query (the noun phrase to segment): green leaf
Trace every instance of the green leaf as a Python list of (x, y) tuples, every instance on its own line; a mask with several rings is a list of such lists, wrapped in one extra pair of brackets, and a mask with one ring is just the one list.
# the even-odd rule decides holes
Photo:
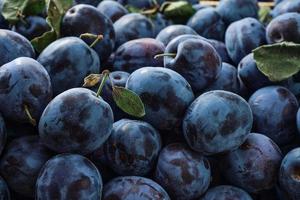
[(261, 7), (259, 11), (259, 17), (260, 21), (264, 24), (268, 24), (272, 19), (272, 17), (271, 13), (272, 9), (269, 7)]
[(113, 98), (119, 108), (130, 115), (137, 117), (143, 117), (145, 114), (145, 110), (144, 105), (142, 101), (138, 95), (132, 91), (127, 89), (123, 87), (113, 86), (113, 93), (112, 91)]
[(191, 16), (195, 14), (196, 11), (190, 3), (186, 1), (169, 2), (167, 1), (161, 6), (161, 10), (167, 19), (171, 19), (173, 21), (177, 23), (185, 23)]
[(64, 15), (71, 6), (72, 6), (73, 0), (46, 0), (46, 7), (48, 15), (46, 19), (48, 24), (51, 28), (51, 30), (45, 33), (41, 36), (33, 39), (31, 42), (34, 47), (36, 51), (40, 52), (45, 48), (52, 42), (56, 40), (56, 39), (60, 37), (60, 28), (62, 19)]
[(254, 58), (256, 61), (258, 69), (272, 81), (281, 81), (289, 78), (299, 72), (300, 68), (300, 44), (298, 44), (287, 42), (280, 43), (271, 45), (266, 45), (259, 47), (253, 51), (254, 55)]
[(2, 14), (7, 21), (12, 24), (16, 24), (20, 19), (20, 15), (25, 15), (23, 16), (32, 15), (36, 15), (42, 13), (42, 12), (45, 7), (45, 1), (43, 0), (3, 0)]

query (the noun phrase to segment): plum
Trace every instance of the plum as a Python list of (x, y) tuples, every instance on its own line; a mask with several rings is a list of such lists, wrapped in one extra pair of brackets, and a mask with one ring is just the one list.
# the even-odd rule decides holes
[(214, 187), (209, 189), (201, 200), (252, 200), (251, 196), (248, 193), (241, 189), (240, 188), (228, 185), (220, 185), (216, 187)]
[(242, 19), (247, 17), (258, 18), (258, 13), (259, 7), (257, 1), (258, 0), (222, 0), (217, 7), (217, 10), (221, 16), (224, 22), (228, 25), (234, 22)]
[(291, 198), (293, 200), (298, 200), (300, 197), (299, 187), (300, 185), (299, 180), (300, 162), (299, 157), (300, 159), (300, 148), (296, 148), (292, 150), (283, 158), (280, 168), (279, 173), (279, 177), (280, 187), (286, 191)]
[(102, 1), (104, 0), (74, 0), (74, 3), (77, 4), (87, 4), (91, 5), (96, 6)]
[(146, 115), (143, 119), (147, 122), (154, 126), (157, 130), (172, 130), (181, 126), (181, 123), (185, 112), (189, 105), (194, 99), (194, 95), (190, 85), (181, 75), (174, 71), (166, 68), (158, 67), (144, 67), (133, 72), (130, 76), (126, 84), (126, 88), (131, 90), (140, 96), (145, 106)]
[(171, 40), (180, 35), (188, 34), (197, 35), (198, 35), (197, 32), (188, 26), (184, 25), (169, 25), (160, 31), (156, 37), (156, 41), (157, 40), (161, 42), (166, 46)]
[(206, 38), (210, 39), (214, 39), (218, 40), (223, 41), (225, 36), (226, 26), (221, 17), (218, 13), (215, 8), (207, 7), (209, 8), (204, 8), (198, 11), (191, 17), (187, 23), (187, 25), (194, 29), (198, 34)]
[(12, 61), (17, 58), (22, 57), (29, 57), (33, 58), (35, 57), (35, 53), (34, 49), (31, 44), (25, 37), (20, 34), (13, 31), (8, 30), (0, 29), (0, 66)]
[(300, 110), (299, 108), (297, 114), (296, 119), (296, 123), (298, 132), (300, 133)]
[(14, 26), (13, 26), (12, 30), (18, 33), (19, 33), (25, 37), (29, 40), (31, 40), (35, 38), (36, 37), (40, 36), (44, 33), (50, 30), (50, 27), (44, 18), (39, 16), (30, 16), (24, 19), (24, 21), (20, 22), (19, 22)]
[(53, 92), (55, 96), (66, 90), (77, 87), (81, 86), (83, 84), (83, 80), (87, 75), (100, 72), (100, 63), (99, 58), (96, 52), (88, 46), (85, 42), (78, 38), (74, 37), (66, 37), (57, 40), (52, 43), (42, 51), (37, 60), (45, 67), (49, 74), (51, 78), (52, 88), (53, 86)]
[(171, 200), (166, 191), (159, 185), (155, 182), (150, 179), (142, 177), (134, 176), (122, 176), (116, 178), (112, 180), (104, 186), (103, 195), (103, 200), (114, 200), (112, 199), (119, 200)]
[(62, 200), (87, 200), (85, 199), (93, 200), (97, 200), (101, 199), (101, 195), (103, 187), (102, 179), (99, 172), (93, 163), (86, 158), (80, 155), (74, 154), (60, 154), (48, 160), (41, 170), (36, 183), (36, 200), (55, 200), (53, 199)]
[(248, 89), (253, 92), (263, 87), (268, 86), (273, 84), (263, 73), (258, 70), (256, 63), (255, 59), (254, 61), (253, 53), (250, 53), (241, 60), (238, 66), (238, 75), (241, 80), (247, 88)]
[[(62, 36), (79, 36), (85, 33), (89, 33), (97, 35), (103, 35), (103, 39), (99, 42), (93, 47), (98, 54), (100, 58), (101, 62), (103, 62), (107, 60), (112, 52), (114, 48), (115, 42), (115, 33), (112, 22), (108, 17), (103, 14), (96, 8), (92, 6), (84, 4), (80, 4), (74, 6), (67, 11), (63, 18), (61, 26), (61, 32)], [(94, 39), (84, 38), (85, 42), (90, 45), (94, 42)]]
[(183, 132), (187, 142), (192, 149), (196, 151), (207, 155), (211, 155), (236, 149), (245, 141), (251, 129), (253, 120), (250, 107), (246, 101), (241, 97), (231, 92), (220, 90), (213, 90), (205, 93), (201, 95), (191, 104), (186, 112), (183, 122)]
[(208, 40), (208, 41), (216, 50), (221, 58), (222, 62), (228, 63), (229, 64), (233, 64), (233, 63), (229, 55), (228, 54), (225, 43), (223, 43), (223, 42), (211, 39)]
[[(20, 57), (4, 65), (0, 69), (0, 102), (1, 100), (0, 109), (1, 112), (5, 118), (16, 122), (23, 123), (27, 123), (32, 122), (31, 118), (38, 120), (40, 117), (44, 109), (52, 97), (52, 89), (49, 75), (43, 66), (35, 60), (31, 58), (25, 57)], [(30, 114), (26, 113), (29, 112)]]
[(111, 135), (104, 145), (104, 150), (109, 166), (117, 173), (121, 175), (126, 175), (143, 176), (148, 174), (154, 166), (160, 150), (162, 145), (160, 136), (158, 132), (149, 124), (145, 122), (135, 120), (123, 119), (114, 123)]
[(178, 40), (173, 39), (167, 46), (165, 52), (166, 54), (171, 53), (176, 53), (176, 57), (174, 58), (167, 56), (164, 59), (164, 66), (177, 72), (183, 76), (190, 84), (192, 88), (195, 93), (199, 92), (204, 89), (217, 79), (221, 71), (222, 66), (221, 59), (216, 50), (207, 41), (200, 39), (188, 39), (181, 42), (177, 42)]
[(277, 144), (281, 146), (289, 143), (295, 138), (297, 130), (296, 123), (296, 117), (297, 111), (299, 107), (298, 102), (296, 98), (289, 90), (284, 87), (280, 86), (268, 86), (258, 90), (251, 96), (249, 100), (249, 104), (253, 113), (253, 131), (261, 133), (266, 135), (272, 139)]
[(123, 16), (114, 23), (114, 28), (116, 36), (116, 41), (115, 46), (116, 48), (127, 42), (131, 40), (142, 38), (152, 38), (154, 35), (154, 28), (152, 23), (150, 19), (149, 19), (143, 15), (138, 13), (131, 13)]
[(7, 184), (3, 178), (1, 176), (0, 179), (0, 199), (3, 200), (11, 200), (11, 197), (9, 189)]
[(225, 36), (225, 42), (228, 53), (230, 57), (236, 65), (237, 64), (238, 64), (242, 58), (243, 58), (247, 55), (252, 52), (252, 50), (266, 43), (265, 35), (266, 33), (265, 29), (263, 24), (256, 19), (252, 18), (245, 18), (231, 24), (226, 31)]
[(298, 13), (285, 13), (273, 19), (268, 25), (266, 29), (266, 36), (268, 43), (272, 44), (275, 43), (279, 43), (285, 41), (299, 43), (300, 41), (300, 14)]
[(155, 67), (159, 67), (163, 66), (163, 58), (158, 59), (154, 59), (155, 55), (163, 53), (165, 49), (164, 45), (160, 42), (154, 39), (150, 38), (143, 38), (141, 39), (136, 39), (125, 43), (118, 48), (115, 53), (115, 57), (113, 67), (113, 71), (124, 71), (130, 73), (140, 68), (150, 66)]
[(116, 21), (123, 16), (129, 13), (128, 12), (128, 11), (124, 6), (117, 2), (112, 0), (104, 0), (106, 1), (101, 1), (99, 5), (97, 7), (98, 10), (111, 19), (112, 22), (114, 22)]
[(237, 69), (233, 66), (227, 63), (223, 62), (222, 64), (222, 68), (220, 74), (216, 80), (205, 89), (205, 91), (219, 90), (223, 90), (231, 92), (238, 94), (239, 92), (239, 83), (237, 73)]
[(168, 26), (172, 24), (172, 21), (168, 19), (166, 19), (164, 15), (162, 13), (158, 13), (152, 17), (150, 17), (151, 21), (152, 21), (154, 28), (154, 36), (156, 37), (162, 29), (163, 29)]
[(237, 149), (230, 152), (222, 156), (220, 162), (221, 168), (227, 180), (232, 184), (238, 187), (240, 187), (251, 193), (257, 193), (264, 190), (269, 189), (275, 186), (277, 180), (277, 176), (282, 158), (281, 152), (278, 146), (268, 137), (264, 135), (256, 133), (250, 133), (245, 142)]
[(291, 0), (284, 0), (276, 5), (272, 11), (272, 14), (273, 18), (274, 18), (280, 15), (291, 12), (296, 12), (300, 13), (300, 3), (299, 1)]
[(6, 144), (7, 138), (7, 127), (5, 122), (4, 119), (0, 113), (0, 156)]
[(163, 148), (159, 156), (157, 165), (155, 173), (155, 180), (168, 192), (172, 199), (177, 200), (190, 200), (198, 198), (208, 189), (211, 180), (211, 176), (210, 165), (207, 159), (200, 154), (190, 150), (187, 145), (179, 143), (174, 143), (167, 146)]
[(101, 146), (107, 139), (110, 135), (113, 123), (113, 114), (109, 105), (100, 98), (96, 96), (96, 93), (84, 88), (74, 88), (64, 92), (55, 97), (46, 107), (41, 117), (39, 124), (39, 134), (43, 143), (52, 150), (59, 153), (74, 153), (87, 154), (92, 152)]
[(52, 157), (53, 153), (48, 150), (41, 142), (38, 136), (25, 136), (12, 141), (8, 146), (4, 154), (1, 159), (0, 164), (0, 172), (3, 177), (7, 182), (8, 186), (15, 192), (27, 197), (34, 197), (35, 193), (35, 184), (40, 170), (45, 163)]

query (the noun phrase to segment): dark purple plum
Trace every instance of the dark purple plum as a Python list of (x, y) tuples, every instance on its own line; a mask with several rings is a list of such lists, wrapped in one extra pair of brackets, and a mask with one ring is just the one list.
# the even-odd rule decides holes
[(298, 13), (287, 13), (279, 16), (273, 19), (268, 25), (266, 29), (266, 36), (268, 43), (279, 43), (285, 41), (299, 43), (300, 41), (300, 14)]
[(74, 3), (77, 4), (87, 4), (91, 5), (96, 6), (102, 1), (104, 0), (74, 0)]
[(154, 35), (154, 28), (152, 23), (150, 19), (149, 19), (143, 15), (138, 13), (131, 13), (123, 16), (114, 23), (114, 28), (116, 36), (116, 39), (115, 48), (117, 48), (126, 42), (130, 41), (131, 40), (142, 38), (152, 38)]
[(198, 198), (208, 189), (211, 179), (211, 174), (210, 165), (207, 159), (200, 154), (196, 152), (191, 151), (185, 144), (178, 143), (174, 143), (169, 145), (162, 149), (161, 153), (160, 153), (155, 173), (155, 180), (168, 192), (172, 199), (177, 200), (190, 200)]
[(225, 43), (223, 43), (223, 42), (211, 39), (209, 39), (208, 42), (215, 48), (222, 60), (222, 62), (228, 63), (231, 64), (233, 63), (229, 55), (228, 54)]
[(144, 67), (133, 72), (130, 76), (126, 84), (126, 88), (131, 90), (140, 96), (145, 106), (146, 115), (143, 119), (152, 125), (159, 130), (164, 130), (166, 131), (175, 129), (181, 126), (182, 119), (186, 110), (190, 104), (194, 99), (194, 95), (191, 88), (189, 84), (181, 75), (174, 71), (166, 68), (158, 67)]
[(221, 168), (227, 180), (232, 184), (236, 186), (244, 189), (250, 193), (256, 193), (264, 190), (269, 189), (275, 186), (277, 180), (277, 176), (282, 158), (281, 152), (279, 148), (271, 139), (264, 135), (255, 133), (250, 133), (245, 142), (237, 149), (230, 152), (222, 156), (220, 162)]
[(160, 31), (156, 37), (156, 41), (157, 40), (161, 42), (166, 46), (167, 46), (170, 41), (176, 37), (180, 35), (189, 34), (194, 35), (198, 35), (197, 32), (188, 26), (184, 25), (169, 25)]
[(8, 30), (0, 29), (0, 66), (12, 61), (17, 58), (22, 57), (29, 57), (34, 58), (35, 56), (35, 52), (30, 42), (23, 36), (22, 35), (12, 31)]
[(194, 29), (199, 35), (209, 39), (214, 39), (218, 40), (223, 41), (225, 36), (226, 26), (218, 12), (217, 12), (215, 8), (209, 7), (207, 8), (203, 8), (198, 11), (191, 17), (187, 23), (187, 25)]
[(227, 63), (223, 62), (222, 64), (222, 68), (220, 74), (216, 80), (205, 89), (206, 91), (219, 90), (223, 90), (231, 92), (238, 94), (240, 88), (238, 79), (237, 74), (237, 69), (233, 66)]
[[(89, 33), (97, 35), (103, 35), (103, 39), (99, 42), (93, 47), (98, 54), (102, 63), (108, 59), (114, 48), (115, 42), (115, 33), (112, 22), (108, 17), (103, 14), (96, 8), (92, 6), (84, 4), (79, 4), (69, 9), (62, 20), (61, 31), (62, 36), (79, 36), (85, 33)], [(93, 43), (94, 39), (85, 38), (84, 41), (89, 45)]]
[(273, 84), (262, 72), (261, 73), (257, 67), (255, 59), (254, 61), (253, 53), (250, 53), (241, 60), (238, 66), (238, 75), (241, 80), (243, 83), (250, 91), (254, 92), (259, 89), (263, 87), (268, 86)]
[(99, 58), (96, 52), (88, 46), (85, 42), (78, 38), (74, 37), (67, 37), (56, 40), (52, 43), (42, 51), (37, 60), (45, 67), (48, 72), (50, 76), (53, 89), (53, 92), (55, 96), (66, 90), (77, 87), (79, 87), (83, 84), (83, 80), (87, 75), (100, 72), (100, 63)]
[(166, 191), (159, 185), (155, 182), (150, 179), (142, 177), (134, 176), (125, 176), (121, 177), (118, 177), (112, 180), (104, 186), (103, 195), (102, 199), (105, 200), (171, 200)]
[(93, 163), (86, 158), (80, 155), (74, 154), (62, 154), (52, 158), (45, 164), (41, 170), (36, 183), (36, 200), (79, 200), (97, 200), (101, 199), (101, 195), (103, 187), (102, 179), (99, 172)]
[(249, 102), (253, 115), (253, 131), (261, 133), (266, 135), (279, 145), (285, 145), (291, 142), (295, 137), (297, 135), (296, 118), (297, 111), (299, 107), (296, 97), (287, 89), (281, 86), (268, 86), (258, 90), (250, 97)]
[[(106, 101), (109, 104), (112, 109), (114, 117), (114, 121), (117, 121), (124, 118), (129, 117), (128, 114), (127, 114), (118, 107), (113, 99), (112, 92), (112, 87), (111, 82), (112, 82), (114, 86), (125, 87), (127, 81), (130, 74), (126, 72), (122, 71), (115, 71), (110, 73), (110, 80), (107, 80), (101, 92), (101, 96), (105, 102)], [(91, 89), (95, 92), (97, 92), (99, 85), (96, 86), (98, 87), (94, 87)]]
[(190, 84), (192, 88), (195, 93), (199, 92), (204, 89), (216, 80), (219, 75), (221, 71), (222, 66), (221, 59), (214, 47), (204, 40), (200, 39), (188, 39), (181, 42), (176, 42), (179, 41), (175, 39), (170, 42), (166, 48), (165, 53), (176, 53), (176, 57), (174, 58), (167, 56), (164, 59), (164, 66), (177, 72), (183, 76)]
[(118, 174), (122, 175), (126, 175), (143, 176), (148, 174), (153, 168), (155, 164), (159, 154), (162, 145), (160, 136), (158, 132), (149, 124), (145, 122), (135, 120), (123, 119), (114, 123), (111, 135), (104, 145), (104, 150), (109, 166)]
[(29, 40), (31, 40), (35, 38), (36, 37), (40, 36), (44, 33), (50, 30), (50, 28), (48, 24), (44, 18), (39, 16), (30, 16), (24, 19), (24, 21), (20, 22), (19, 22), (14, 26), (12, 30), (22, 35), (28, 39)]
[(32, 116), (31, 117), (38, 121), (44, 109), (52, 97), (52, 89), (49, 75), (43, 66), (32, 58), (24, 57), (20, 57), (4, 65), (0, 69), (0, 110), (6, 120), (7, 119), (21, 123), (28, 123), (31, 121), (27, 113), (26, 115), (26, 106)]
[(234, 22), (242, 19), (247, 17), (258, 18), (258, 13), (259, 7), (257, 1), (258, 0), (222, 0), (217, 7), (218, 12), (221, 16), (224, 22), (228, 25)]
[(161, 13), (157, 13), (154, 17), (150, 17), (151, 22), (152, 21), (154, 28), (154, 36), (156, 37), (162, 29), (163, 29), (168, 26), (172, 24), (172, 21), (168, 19), (166, 19), (164, 15)]
[(299, 1), (291, 0), (284, 0), (276, 5), (272, 11), (272, 15), (274, 18), (278, 16), (283, 14), (292, 12), (296, 12), (300, 13), (300, 3)]
[(12, 141), (8, 146), (1, 159), (0, 164), (0, 172), (2, 176), (7, 182), (10, 189), (17, 193), (27, 197), (34, 197), (35, 193), (35, 185), (39, 172), (42, 167), (53, 154), (42, 144), (38, 136), (25, 136)]
[(248, 193), (241, 189), (240, 188), (228, 185), (222, 185), (211, 188), (210, 188), (202, 198), (201, 200), (252, 200), (251, 196)]
[(112, 22), (114, 22), (116, 21), (123, 16), (129, 13), (128, 12), (128, 11), (124, 6), (117, 2), (112, 0), (104, 0), (106, 1), (101, 1), (99, 5), (97, 7), (98, 10), (111, 19)]
[(7, 184), (3, 178), (1, 176), (0, 179), (0, 199), (3, 200), (11, 200), (11, 197), (9, 189)]
[(252, 50), (266, 43), (265, 34), (265, 28), (263, 24), (256, 19), (252, 18), (245, 18), (231, 24), (226, 31), (225, 38), (225, 42), (228, 53), (230, 57), (236, 65), (237, 64), (241, 61), (242, 57), (243, 58), (247, 55), (252, 52)]
[(209, 155), (220, 153), (236, 149), (245, 141), (251, 129), (253, 120), (250, 107), (246, 101), (241, 97), (233, 93), (221, 90), (216, 90), (207, 92), (201, 95), (191, 104), (186, 113), (183, 122), (183, 132), (187, 142), (193, 150)]
[(155, 55), (163, 53), (165, 49), (164, 45), (160, 42), (154, 39), (150, 38), (144, 38), (140, 39), (136, 39), (125, 43), (118, 48), (115, 53), (115, 57), (113, 67), (113, 71), (125, 71), (130, 73), (140, 68), (150, 66), (155, 67), (159, 67), (163, 66), (163, 60), (162, 58), (158, 59), (154, 59)]
[(42, 141), (47, 147), (56, 152), (61, 153), (75, 153), (86, 154), (91, 153), (102, 145), (110, 135), (113, 123), (113, 114), (109, 105), (99, 97), (96, 97), (96, 93), (84, 88), (75, 88), (66, 91), (55, 97), (46, 107), (41, 117), (39, 124), (39, 133)]
[[(7, 127), (5, 122), (4, 119), (0, 113), (0, 156), (6, 144), (7, 138)], [(0, 196), (1, 198), (1, 194)]]
[(280, 187), (286, 191), (292, 200), (296, 200), (300, 199), (300, 193), (299, 188), (300, 184), (299, 179), (300, 181), (300, 148), (296, 148), (292, 150), (284, 157), (282, 161), (279, 172), (279, 177)]

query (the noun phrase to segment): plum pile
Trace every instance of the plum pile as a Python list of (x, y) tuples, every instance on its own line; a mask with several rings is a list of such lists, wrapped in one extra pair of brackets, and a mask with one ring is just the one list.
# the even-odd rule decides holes
[[(292, 46), (290, 60), (285, 60), (278, 70), (269, 70), (276, 75), (291, 70), (290, 66), (300, 61), (300, 0), (276, 0), (270, 8), (261, 7), (259, 0), (222, 0), (215, 6), (196, 0), (181, 1), (175, 0), (66, 0), (62, 1), (48, 0), (0, 0), (0, 200), (184, 200), (300, 200), (300, 69), (281, 79), (275, 78), (265, 71), (266, 66), (257, 55), (259, 49)], [(266, 58), (274, 67), (282, 57), (274, 51), (268, 54), (272, 59)], [(288, 50), (279, 49), (280, 53), (286, 55)]]

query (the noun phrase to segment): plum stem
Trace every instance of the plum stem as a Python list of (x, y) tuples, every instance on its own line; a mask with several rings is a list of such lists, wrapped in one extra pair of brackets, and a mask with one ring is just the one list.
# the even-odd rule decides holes
[(101, 96), (101, 93), (104, 86), (106, 82), (106, 81), (109, 77), (110, 72), (108, 70), (104, 70), (102, 73), (102, 77), (101, 82), (98, 89), (96, 96), (99, 97)]
[(26, 114), (29, 119), (30, 123), (34, 126), (36, 126), (36, 121), (32, 116), (27, 105), (24, 105), (24, 109)]
[(176, 57), (177, 54), (175, 53), (162, 53), (164, 54), (159, 54), (154, 56), (154, 59), (157, 59), (161, 57), (167, 57), (165, 56), (170, 57), (174, 57), (172, 58)]
[(89, 39), (94, 39), (94, 42), (89, 46), (92, 48), (100, 41), (103, 39), (103, 35), (100, 34), (98, 35), (93, 34), (89, 33), (83, 33), (85, 34), (81, 34), (80, 37), (82, 39), (86, 38)]

